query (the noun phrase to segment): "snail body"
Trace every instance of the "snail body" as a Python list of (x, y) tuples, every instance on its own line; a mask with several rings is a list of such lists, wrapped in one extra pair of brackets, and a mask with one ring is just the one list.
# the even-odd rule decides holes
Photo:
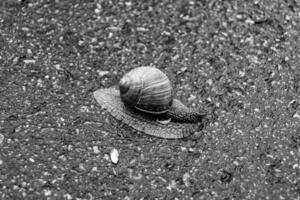
[(193, 108), (189, 108), (177, 99), (173, 98), (173, 89), (170, 81), (164, 73), (158, 69), (153, 67), (138, 67), (125, 74), (120, 80), (118, 88), (114, 87), (98, 89), (94, 93), (94, 97), (99, 105), (104, 108), (116, 119), (138, 131), (157, 137), (170, 139), (183, 138), (193, 134), (203, 128), (202, 119), (208, 114), (205, 110)]
[(155, 115), (159, 118), (166, 119), (170, 119), (177, 122), (196, 122), (202, 119), (206, 114), (204, 112), (197, 109), (188, 108), (182, 103), (177, 99), (173, 99), (173, 90), (171, 82), (168, 78), (163, 72), (156, 68), (152, 67), (140, 67), (134, 69), (130, 71), (122, 77), (119, 83), (120, 96), (125, 105), (143, 112), (148, 114)]

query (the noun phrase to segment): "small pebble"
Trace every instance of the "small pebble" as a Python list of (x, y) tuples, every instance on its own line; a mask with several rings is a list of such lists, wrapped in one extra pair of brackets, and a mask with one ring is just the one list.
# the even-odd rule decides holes
[(132, 6), (132, 2), (125, 2), (125, 5), (128, 7)]
[(100, 151), (98, 147), (99, 146), (93, 146), (93, 152), (96, 154), (100, 153)]
[(184, 67), (180, 68), (181, 72), (186, 72), (187, 71), (187, 67)]
[(64, 194), (64, 198), (68, 200), (71, 200), (73, 197), (69, 194)]
[(31, 50), (32, 49), (27, 49), (27, 54), (30, 56), (33, 54)]
[(190, 176), (190, 174), (189, 173), (185, 173), (182, 178), (184, 183), (186, 187), (189, 187), (190, 185), (190, 180), (189, 182)]
[(106, 153), (103, 157), (103, 159), (107, 160), (105, 161), (110, 161), (110, 156), (107, 154)]
[(300, 121), (300, 115), (297, 113), (296, 112), (293, 116), (294, 118), (298, 118)]
[(79, 163), (79, 167), (78, 165), (79, 170), (83, 171), (87, 170), (86, 169), (83, 163)]
[(27, 27), (22, 27), (21, 30), (25, 32), (28, 32), (29, 30), (29, 28)]
[(55, 69), (60, 70), (61, 70), (61, 65), (60, 64), (56, 64), (54, 65), (53, 65)]
[(96, 14), (99, 14), (101, 11), (102, 10), (97, 8), (94, 10)]
[(210, 85), (214, 84), (213, 83), (212, 79), (209, 79), (205, 82), (208, 83)]
[(95, 166), (90, 170), (93, 172), (97, 172), (98, 170), (97, 166)]
[(98, 70), (97, 72), (100, 77), (102, 77), (110, 73), (108, 72), (110, 71), (102, 71)]
[(189, 98), (188, 97), (188, 101), (194, 101), (196, 98), (196, 96), (191, 94)]
[(27, 64), (35, 63), (37, 61), (32, 59), (26, 59), (28, 60), (23, 60), (24, 63)]
[(19, 57), (15, 57), (13, 60), (13, 64), (17, 64), (19, 61)]
[(142, 27), (137, 27), (137, 31), (141, 32), (145, 32), (149, 31), (149, 29)]
[(293, 167), (293, 169), (300, 169), (300, 168), (299, 164), (294, 164)]
[(47, 189), (45, 190), (44, 191), (44, 195), (46, 196), (50, 196), (52, 194), (51, 190)]
[(118, 150), (114, 148), (114, 149), (111, 150), (110, 154), (110, 158), (112, 163), (117, 164), (119, 159), (119, 154)]

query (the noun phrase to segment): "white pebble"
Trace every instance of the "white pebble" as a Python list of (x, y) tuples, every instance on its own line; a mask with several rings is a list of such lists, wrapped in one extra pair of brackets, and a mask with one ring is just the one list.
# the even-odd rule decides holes
[(32, 55), (32, 53), (31, 49), (27, 49), (27, 54)]
[(300, 115), (296, 112), (293, 116), (293, 118), (298, 118), (300, 121)]
[(141, 32), (145, 32), (149, 31), (149, 29), (142, 27), (137, 27), (137, 31)]
[(186, 72), (187, 71), (187, 67), (184, 67), (180, 68), (181, 72)]
[(186, 187), (189, 187), (190, 185), (190, 179), (191, 177), (189, 173), (185, 173), (182, 178), (183, 181)]
[(62, 69), (61, 68), (61, 65), (59, 64), (55, 64), (54, 67), (58, 70)]
[(132, 2), (125, 2), (125, 5), (128, 7), (132, 6)]
[(299, 164), (294, 164), (293, 167), (293, 169), (300, 169), (300, 168)]
[(64, 198), (68, 199), (66, 200), (71, 200), (72, 198), (73, 197), (69, 194), (64, 194)]
[(38, 80), (37, 78), (37, 86), (42, 86), (43, 84), (43, 80), (39, 78)]
[(100, 151), (98, 147), (99, 146), (93, 146), (93, 152), (96, 154), (100, 153)]
[(115, 148), (111, 150), (110, 154), (110, 158), (112, 162), (112, 163), (117, 164), (118, 162), (119, 157), (119, 153), (117, 149), (116, 150)]
[(52, 194), (51, 190), (47, 189), (45, 190), (44, 191), (44, 195), (46, 196), (50, 196)]
[(210, 85), (214, 84), (213, 83), (212, 79), (209, 79), (205, 82), (208, 83)]
[(13, 64), (17, 64), (19, 60), (19, 57), (15, 57), (13, 60)]
[(79, 42), (78, 40), (78, 45), (81, 46), (85, 43), (83, 42), (85, 41), (81, 40)]
[(107, 162), (108, 161), (110, 160), (110, 156), (107, 154), (106, 153), (103, 157), (103, 160), (104, 158)]
[(82, 171), (86, 170), (86, 169), (83, 163), (80, 163), (79, 165), (79, 169)]
[(35, 60), (31, 59), (27, 59), (22, 61), (26, 64), (36, 63), (35, 62), (37, 61)]
[(25, 32), (29, 31), (29, 28), (27, 27), (21, 27), (21, 30)]
[(196, 96), (191, 94), (189, 98), (188, 97), (188, 101), (194, 101), (196, 98)]
[(101, 10), (97, 8), (94, 10), (96, 14), (98, 14), (102, 11)]
[(110, 71), (104, 71), (98, 70), (97, 73), (98, 73), (100, 77), (102, 77), (110, 73), (108, 72)]

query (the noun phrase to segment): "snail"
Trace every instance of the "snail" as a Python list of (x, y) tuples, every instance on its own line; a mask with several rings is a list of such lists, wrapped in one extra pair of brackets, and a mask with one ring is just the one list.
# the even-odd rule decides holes
[(131, 70), (122, 77), (117, 88), (114, 87), (96, 90), (94, 93), (95, 100), (114, 117), (119, 120), (137, 130), (153, 136), (170, 139), (179, 138), (183, 138), (190, 135), (201, 127), (201, 121), (208, 115), (207, 111), (203, 109), (189, 108), (186, 106), (179, 100), (173, 97), (174, 93), (171, 82), (167, 76), (160, 70), (158, 68), (145, 66), (147, 67), (139, 67)]

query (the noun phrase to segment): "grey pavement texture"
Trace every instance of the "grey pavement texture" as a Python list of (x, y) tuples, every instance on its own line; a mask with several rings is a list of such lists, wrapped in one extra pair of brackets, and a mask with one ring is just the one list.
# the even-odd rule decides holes
[[(257, 199), (300, 199), (300, 77), (300, 2), (295, 0), (237, 1), (206, 0), (169, 1), (55, 0), (2, 0), (0, 12), (0, 199), (88, 199)], [(198, 137), (180, 140), (166, 140), (143, 135), (117, 121), (99, 107), (92, 97), (93, 90), (114, 85), (127, 70), (144, 65), (153, 65), (164, 71), (170, 78), (174, 86), (176, 96), (189, 106), (201, 106), (215, 110), (217, 118), (206, 127)], [(110, 156), (112, 149), (119, 151), (119, 159), (117, 164), (112, 163)]]

